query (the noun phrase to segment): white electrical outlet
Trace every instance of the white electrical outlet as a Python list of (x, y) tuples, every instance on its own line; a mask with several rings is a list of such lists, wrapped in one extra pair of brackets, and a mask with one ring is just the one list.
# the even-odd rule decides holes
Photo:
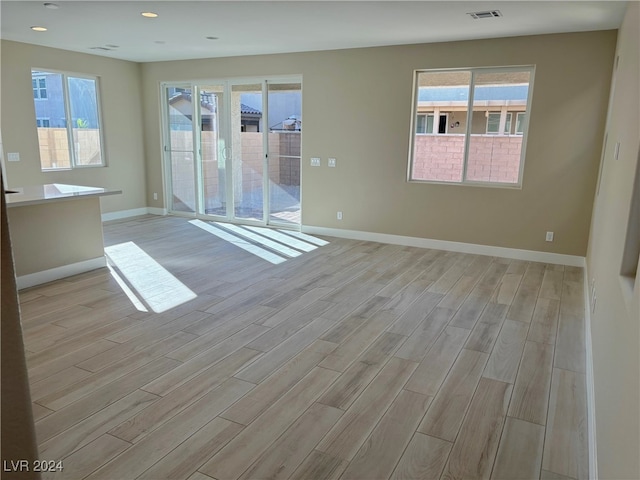
[(332, 168), (336, 167), (336, 159), (334, 158), (328, 158), (328, 167), (332, 167)]
[(548, 242), (553, 242), (554, 236), (554, 232), (548, 231), (547, 233), (546, 231), (546, 236), (545, 240)]
[(158, 200), (158, 195), (155, 191), (153, 194), (153, 198), (154, 200)]
[(338, 220), (342, 220), (343, 219), (343, 215), (342, 211), (338, 211), (337, 214), (337, 218)]
[(312, 157), (311, 160), (311, 166), (317, 167), (321, 166), (321, 159), (318, 157)]

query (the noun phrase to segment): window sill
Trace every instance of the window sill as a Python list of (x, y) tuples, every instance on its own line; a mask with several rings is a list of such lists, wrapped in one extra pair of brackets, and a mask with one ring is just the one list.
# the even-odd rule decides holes
[(408, 179), (407, 183), (420, 184), (443, 185), (452, 186), (473, 187), (490, 188), (494, 188), (512, 190), (522, 190), (522, 184), (506, 184), (500, 183), (478, 182), (453, 182), (432, 180), (428, 180)]
[(41, 171), (44, 172), (48, 173), (55, 172), (66, 172), (75, 170), (86, 169), (101, 168), (105, 168), (108, 166), (106, 165), (86, 165), (84, 166), (67, 167), (57, 168), (41, 168)]

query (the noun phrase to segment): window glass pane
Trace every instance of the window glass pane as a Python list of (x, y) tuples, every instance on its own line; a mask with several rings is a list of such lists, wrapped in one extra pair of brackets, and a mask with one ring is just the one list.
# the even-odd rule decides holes
[(516, 127), (516, 134), (522, 134), (524, 131), (524, 125), (526, 117), (526, 113), (519, 113), (517, 114)]
[(32, 85), (39, 84), (48, 86), (49, 96), (42, 97), (40, 88), (34, 89), (34, 102), (36, 118), (60, 119), (59, 121), (51, 120), (47, 124), (40, 122), (37, 126), (41, 163), (42, 169), (62, 169), (71, 168), (71, 162), (67, 130), (65, 126), (65, 109), (63, 91), (63, 74), (48, 72), (32, 71)]
[(69, 102), (71, 113), (72, 131), (76, 165), (86, 166), (91, 165), (103, 165), (101, 148), (100, 129), (98, 114), (96, 81), (92, 79), (68, 77)]
[[(497, 134), (498, 133), (501, 120), (501, 112), (495, 112), (491, 113), (488, 113), (487, 122), (487, 133)], [(511, 130), (511, 125), (512, 113), (506, 113), (505, 122), (503, 132), (505, 134), (509, 134)]]
[(427, 133), (426, 132), (426, 119), (425, 115), (419, 115), (417, 116), (416, 129), (416, 133), (421, 134)]
[(417, 72), (418, 93), (415, 111), (417, 115), (428, 114), (426, 130), (432, 134), (436, 117), (439, 135), (414, 136), (411, 176), (412, 180), (426, 180), (448, 182), (462, 182), (462, 177), (466, 123), (471, 75), (470, 71), (451, 71), (447, 72)]
[(512, 113), (508, 113), (506, 117), (506, 119), (504, 131), (505, 134), (510, 134), (511, 130)]
[(192, 152), (184, 151), (170, 151), (171, 161), (171, 168), (172, 190), (171, 208), (175, 211), (192, 213), (196, 211), (196, 197), (194, 183), (195, 168)]
[(32, 87), (33, 91), (34, 99), (41, 99), (39, 98), (45, 99), (47, 98), (46, 83), (46, 79), (41, 77), (37, 78), (32, 77)]
[(168, 88), (167, 93), (167, 98), (169, 115), (170, 149), (177, 151), (193, 151), (193, 136), (192, 131), (193, 107), (191, 102), (192, 96), (191, 89), (179, 88)]
[(268, 82), (268, 101), (269, 125), (268, 146), (269, 210), (268, 214), (269, 222), (284, 224), (300, 224), (300, 174), (301, 152), (302, 110), (302, 86), (298, 83), (282, 83)]
[(428, 115), (427, 118), (426, 129), (426, 133), (433, 133), (434, 116), (432, 115)]
[(500, 114), (499, 112), (497, 113), (488, 113), (487, 122), (487, 133), (493, 133), (497, 134), (499, 130), (500, 118)]
[(191, 212), (196, 212), (196, 200), (193, 132), (193, 115), (192, 92), (190, 88), (179, 88), (169, 87), (167, 92), (169, 142), (171, 170), (171, 187), (172, 192), (171, 207), (172, 211)]
[(231, 128), (232, 154), (234, 190), (234, 217), (262, 221), (264, 212), (263, 173), (262, 133), (269, 119), (263, 118), (262, 105), (262, 84), (233, 84), (231, 91), (231, 113), (232, 121)]
[(508, 72), (495, 72), (477, 73), (474, 77), (474, 92), (471, 133), (469, 143), (466, 180), (510, 184), (518, 184), (521, 162), (522, 136), (510, 136), (511, 118), (514, 112), (525, 112), (529, 93), (530, 71), (510, 71)]
[(226, 147), (225, 135), (221, 131), (221, 119), (225, 118), (224, 85), (203, 85), (201, 92), (201, 155), (203, 179), (204, 207), (204, 213), (214, 215), (226, 216), (227, 202)]

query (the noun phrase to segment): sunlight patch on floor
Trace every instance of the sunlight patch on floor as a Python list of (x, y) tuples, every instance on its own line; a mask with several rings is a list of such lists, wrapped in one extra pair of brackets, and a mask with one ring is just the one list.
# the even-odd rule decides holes
[(295, 248), (304, 252), (309, 252), (315, 250), (317, 246), (300, 240), (285, 234), (280, 231), (264, 227), (246, 226), (242, 226), (244, 228), (284, 244), (290, 247)]
[(247, 230), (237, 225), (217, 222), (214, 222), (214, 224), (229, 230), (239, 236), (243, 237), (252, 242), (258, 243), (288, 257), (295, 257), (299, 256), (303, 253), (278, 242), (276, 242), (265, 237)]
[(127, 284), (126, 282), (111, 265), (108, 264), (107, 267), (109, 270), (111, 275), (115, 280), (122, 290), (127, 296), (138, 311), (144, 312), (148, 312), (148, 310), (143, 303), (133, 291)]
[(106, 247), (105, 252), (108, 262), (119, 275), (120, 281), (115, 275), (116, 281), (125, 283), (128, 287), (135, 300), (123, 289), (137, 308), (144, 302), (153, 312), (160, 313), (187, 302), (198, 296), (133, 242), (127, 242), (120, 244)]
[(287, 230), (287, 231), (283, 233), (316, 245), (319, 246), (324, 246), (329, 244), (329, 242), (319, 238), (300, 232)]
[(198, 220), (192, 220), (188, 222), (216, 236), (221, 239), (226, 241), (273, 264), (285, 263), (286, 259), (269, 251), (251, 243), (209, 223)]
[(330, 243), (308, 235), (282, 230), (277, 230), (264, 227), (246, 226), (217, 222), (207, 222), (200, 220), (192, 220), (188, 222), (240, 248), (274, 264), (284, 263), (289, 258), (294, 258), (314, 250), (320, 246)]

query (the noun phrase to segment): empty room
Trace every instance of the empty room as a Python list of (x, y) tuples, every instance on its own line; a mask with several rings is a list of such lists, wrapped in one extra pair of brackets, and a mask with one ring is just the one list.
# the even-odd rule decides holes
[(0, 157), (2, 161), (2, 479), (253, 479), (560, 479), (640, 479), (640, 3), (636, 1), (1, 1), (0, 6)]

